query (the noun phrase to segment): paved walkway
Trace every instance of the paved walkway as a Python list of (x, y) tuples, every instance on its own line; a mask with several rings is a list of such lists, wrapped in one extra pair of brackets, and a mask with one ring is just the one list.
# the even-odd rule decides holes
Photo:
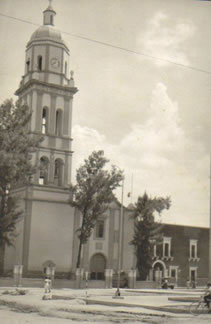
[(159, 311), (171, 312), (176, 313), (185, 313), (189, 312), (189, 306), (192, 301), (197, 299), (202, 294), (201, 290), (196, 290), (192, 291), (182, 290), (166, 291), (157, 289), (151, 290), (143, 289), (145, 290), (122, 290), (119, 298), (114, 296), (115, 294), (115, 290), (113, 290), (113, 294), (107, 295), (94, 296), (90, 293), (86, 299), (87, 304), (95, 304), (113, 306), (138, 307)]

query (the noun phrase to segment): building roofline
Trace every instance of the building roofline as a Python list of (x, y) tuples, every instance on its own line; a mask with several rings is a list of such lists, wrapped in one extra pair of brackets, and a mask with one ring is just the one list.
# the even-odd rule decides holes
[(205, 229), (209, 229), (209, 226), (205, 227), (205, 226), (189, 225), (181, 224), (164, 223), (160, 223), (163, 225), (172, 226), (184, 227), (193, 228)]

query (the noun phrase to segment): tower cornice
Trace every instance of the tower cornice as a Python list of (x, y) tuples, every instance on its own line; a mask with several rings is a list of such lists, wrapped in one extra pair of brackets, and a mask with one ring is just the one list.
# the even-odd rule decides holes
[(49, 37), (47, 37), (45, 38), (35, 39), (31, 40), (27, 43), (26, 50), (27, 52), (32, 46), (41, 45), (52, 45), (57, 47), (60, 48), (62, 47), (69, 55), (69, 49), (63, 40), (55, 40)]
[[(57, 136), (54, 134), (47, 133), (46, 136), (46, 137), (57, 138), (61, 138), (59, 139), (64, 140), (73, 141), (73, 138), (68, 136)], [(74, 153), (73, 152), (73, 151), (62, 149), (63, 150), (59, 149), (61, 150), (58, 149), (58, 150), (54, 148), (55, 151), (68, 152)], [(32, 135), (36, 135), (38, 136), (43, 135), (39, 133), (41, 132), (36, 132), (35, 131), (31, 132)], [(40, 147), (42, 147), (42, 144), (40, 144)]]
[(22, 85), (16, 90), (15, 95), (19, 95), (24, 92), (28, 90), (29, 88), (32, 89), (39, 91), (43, 91), (57, 95), (64, 95), (67, 97), (72, 98), (73, 96), (78, 90), (76, 87), (72, 87), (59, 85), (51, 83), (49, 83), (41, 81), (35, 79), (31, 79), (26, 83)]

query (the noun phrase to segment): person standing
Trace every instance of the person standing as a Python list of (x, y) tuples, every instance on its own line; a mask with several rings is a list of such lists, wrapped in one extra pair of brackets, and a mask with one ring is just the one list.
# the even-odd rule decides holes
[(205, 292), (204, 299), (205, 302), (208, 308), (210, 308), (211, 296), (211, 285), (210, 281), (207, 285), (207, 288)]

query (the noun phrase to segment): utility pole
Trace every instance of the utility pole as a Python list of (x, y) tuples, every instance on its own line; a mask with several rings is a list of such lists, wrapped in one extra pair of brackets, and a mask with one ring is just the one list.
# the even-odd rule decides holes
[(124, 297), (120, 297), (120, 282), (121, 276), (122, 258), (122, 245), (123, 227), (123, 205), (124, 187), (124, 180), (123, 178), (122, 185), (121, 203), (120, 213), (119, 224), (119, 243), (118, 260), (118, 270), (117, 285), (117, 289), (115, 294), (115, 298), (122, 298)]

